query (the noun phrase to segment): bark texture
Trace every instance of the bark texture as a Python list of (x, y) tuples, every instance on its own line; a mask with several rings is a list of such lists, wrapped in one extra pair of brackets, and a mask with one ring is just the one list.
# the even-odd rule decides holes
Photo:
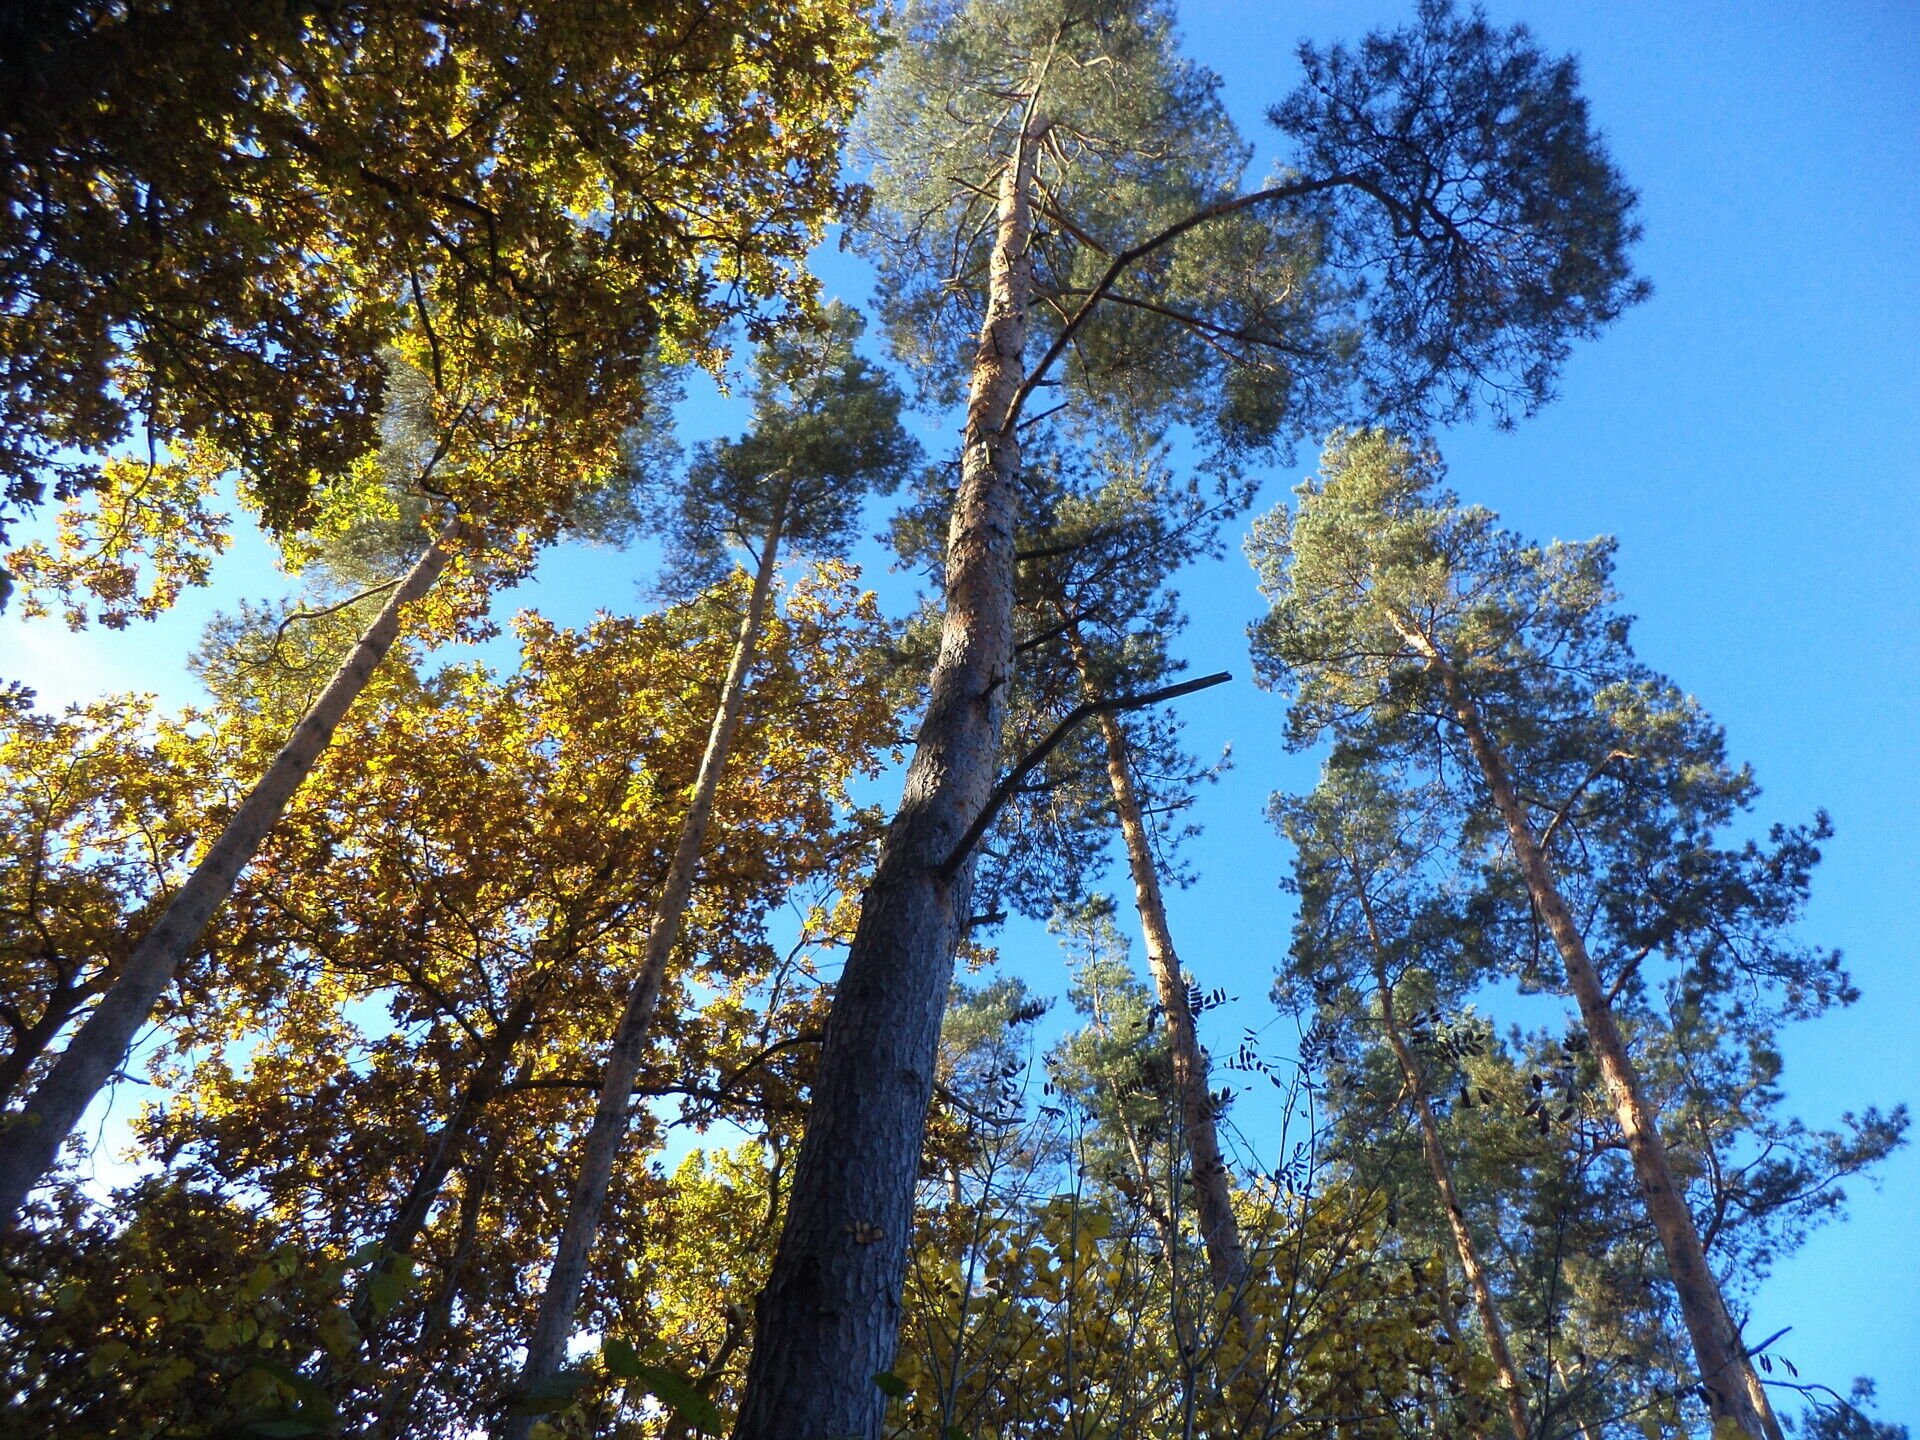
[(927, 706), (899, 808), (889, 828), (830, 1012), (787, 1215), (765, 1291), (735, 1440), (872, 1440), (880, 1431), (886, 1401), (873, 1376), (890, 1368), (897, 1344), (903, 1280), (939, 1035), (956, 945), (969, 918), (973, 868), (970, 858), (945, 876), (944, 865), (992, 792), (1012, 650), (1018, 437), (1006, 420), (1022, 380), (1031, 288), (1030, 203), (1034, 150), (1044, 124), (1030, 118), (1001, 174), (987, 309), (972, 365), (961, 474), (948, 539), (946, 613)]
[(1164, 1017), (1195, 1195), (1196, 1216), (1215, 1290), (1224, 1293), (1237, 1293), (1248, 1279), (1248, 1265), (1231, 1198), (1210, 1089), (1207, 1056), (1199, 1044), (1189, 994), (1169, 928), (1156, 862), (1133, 779), (1124, 727), (1116, 715), (1104, 711), (1096, 719), (1104, 744), (1109, 784), (1126, 849), (1149, 966)]
[[(711, 824), (716, 795), (745, 706), (750, 671), (758, 650), (776, 569), (787, 496), (783, 488), (762, 544), (747, 611), (733, 650), (686, 816), (682, 822), (639, 970), (634, 979), (604, 1067), (594, 1117), (582, 1150), (579, 1172), (570, 1193), (567, 1218), (528, 1341), (519, 1389), (523, 1394), (556, 1375), (563, 1361), (616, 1160), (627, 1129), (633, 1089), (671, 954), (679, 938)], [(495, 1431), (504, 1440), (526, 1440), (536, 1417), (528, 1411), (508, 1414)]]
[(1631, 1057), (1577, 923), (1557, 887), (1550, 862), (1538, 844), (1503, 757), (1484, 728), (1472, 697), (1447, 655), (1405, 617), (1395, 617), (1403, 639), (1421, 655), (1440, 683), (1502, 820), (1533, 905), (1551, 935), (1566, 972), (1672, 1278), (1713, 1418), (1733, 1420), (1753, 1440), (1781, 1440), (1782, 1432), (1742, 1344), (1684, 1198), (1675, 1185), (1655, 1113), (1641, 1093)]
[(446, 567), (462, 528), (455, 518), (411, 568), (167, 907), (24, 1107), (0, 1136), (0, 1224), (16, 1225), (29, 1193), (51, 1170), (61, 1144), (111, 1075), (125, 1063), (135, 1037), (203, 933), (210, 919), (332, 739), (332, 735), (397, 639), (403, 607), (427, 593)]

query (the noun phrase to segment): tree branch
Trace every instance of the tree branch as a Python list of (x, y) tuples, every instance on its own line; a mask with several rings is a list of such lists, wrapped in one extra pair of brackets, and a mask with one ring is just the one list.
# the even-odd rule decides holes
[(1117, 254), (1030, 372), (1010, 403), (1001, 427), (1001, 435), (1011, 433), (1032, 390), (1039, 384), (1053, 363), (1064, 353), (1094, 309), (1131, 265), (1169, 244), (1197, 226), (1269, 202), (1293, 200), (1348, 185), (1366, 190), (1391, 208), (1398, 208), (1375, 186), (1358, 176), (1344, 174), (1313, 180), (1296, 181), (1218, 202), (1192, 213), (1153, 236)]
[(1132, 696), (1117, 696), (1078, 705), (1002, 779), (964, 835), (934, 872), (944, 882), (951, 882), (1006, 803), (1019, 790), (1023, 782), (1079, 724), (1095, 715), (1141, 708), (1207, 689), (1232, 679), (1229, 672), (1222, 672)]
[(1543, 852), (1548, 851), (1553, 837), (1557, 829), (1566, 818), (1574, 805), (1590, 786), (1601, 777), (1610, 765), (1616, 760), (1629, 761), (1640, 759), (1638, 755), (1619, 749), (1614, 749), (1596, 764), (1587, 775), (1573, 790), (1551, 818), (1542, 835), (1539, 846)]

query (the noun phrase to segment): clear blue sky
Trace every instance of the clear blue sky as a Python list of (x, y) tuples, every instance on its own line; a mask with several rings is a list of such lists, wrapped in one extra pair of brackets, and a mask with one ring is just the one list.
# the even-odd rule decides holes
[[(1579, 55), (1594, 114), (1643, 201), (1641, 263), (1657, 294), (1568, 366), (1558, 403), (1511, 434), (1471, 426), (1442, 437), (1456, 488), (1535, 536), (1620, 536), (1620, 576), (1644, 657), (1701, 697), (1763, 782), (1762, 818), (1798, 819), (1825, 804), (1839, 830), (1818, 877), (1806, 937), (1843, 947), (1865, 998), (1855, 1008), (1789, 1034), (1785, 1082), (1801, 1113), (1817, 1124), (1864, 1103), (1920, 1100), (1912, 890), (1920, 880), (1920, 744), (1920, 162), (1920, 4), (1498, 3), (1494, 20), (1526, 20), (1548, 46)], [(1192, 853), (1202, 881), (1172, 898), (1172, 921), (1189, 969), (1242, 998), (1216, 1020), (1216, 1049), (1256, 1022), (1292, 917), (1278, 884), (1289, 858), (1260, 815), (1269, 791), (1310, 786), (1314, 763), (1280, 749), (1281, 703), (1248, 685), (1243, 627), (1261, 608), (1249, 571), (1233, 558), (1186, 578), (1194, 666), (1232, 669), (1242, 682), (1186, 702), (1191, 743), (1204, 755), (1231, 741), (1237, 768), (1200, 802), (1207, 833)], [(1853, 1185), (1849, 1222), (1821, 1232), (1761, 1291), (1750, 1334), (1794, 1327), (1780, 1347), (1808, 1375), (1843, 1391), (1858, 1372), (1880, 1380), (1882, 1416), (1920, 1425), (1920, 1156), (1909, 1148), (1884, 1169), (1883, 1186)], [(212, 602), (274, 588), (258, 544), (242, 545), (219, 570), (219, 588), (151, 629), (111, 638), (0, 619), (0, 668), (39, 684), (47, 701), (128, 686), (188, 698), (179, 663)], [(1403, 19), (1409, 5), (1328, 0), (1282, 5), (1192, 0), (1182, 9), (1188, 52), (1222, 74), (1228, 104), (1260, 151), (1256, 174), (1275, 151), (1261, 114), (1293, 85), (1295, 40), (1331, 41)], [(571, 554), (519, 597), (568, 621), (634, 603), (635, 558)], [(1006, 939), (1007, 963), (1057, 992), (1059, 957), (1043, 934), (1016, 928)], [(820, 268), (841, 295), (862, 298), (866, 273), (843, 255), (823, 254)], [(683, 418), (694, 436), (738, 426), (727, 408), (698, 398)], [(1307, 455), (1272, 476), (1262, 504), (1271, 504), (1312, 467)]]

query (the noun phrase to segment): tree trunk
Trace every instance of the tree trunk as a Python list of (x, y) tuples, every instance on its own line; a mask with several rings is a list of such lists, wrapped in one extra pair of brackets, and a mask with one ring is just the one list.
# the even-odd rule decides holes
[[(570, 1192), (568, 1213), (528, 1342), (519, 1388), (523, 1394), (555, 1375), (562, 1364), (617, 1156), (626, 1132), (635, 1081), (671, 954), (680, 934), (710, 827), (716, 795), (748, 695), (748, 677), (758, 648), (775, 573), (790, 484), (783, 484), (764, 538), (745, 617), (732, 654), (687, 813), (682, 822), (639, 971), (635, 977), (606, 1062), (593, 1120), (584, 1144), (579, 1173)], [(496, 1431), (504, 1440), (527, 1440), (535, 1417), (530, 1413), (508, 1414)]]
[(4, 1107), (23, 1083), (35, 1064), (75, 1012), (95, 990), (90, 985), (63, 985), (52, 994), (38, 1019), (16, 1031), (15, 1044), (0, 1061), (0, 1107)]
[(436, 1368), (432, 1353), (452, 1324), (452, 1314), (477, 1240), (479, 1223), (497, 1160), (499, 1140), (497, 1136), (485, 1144), (477, 1164), (469, 1171), (461, 1200), (455, 1243), (438, 1291), (425, 1316), (415, 1350), (419, 1369), (413, 1373), (394, 1373), (394, 1367), (383, 1367), (387, 1384), (369, 1430), (373, 1437), (397, 1437), (406, 1434), (412, 1422), (408, 1410), (431, 1380)]
[[(1422, 1071), (1399, 1026), (1392, 989), (1382, 958), (1383, 940), (1370, 902), (1361, 890), (1361, 900), (1373, 955), (1373, 969), (1385, 1032), (1413, 1101), (1426, 1166), (1444, 1209), (1454, 1245), (1477, 1309), (1515, 1440), (1528, 1440), (1530, 1431), (1523, 1388), (1485, 1268), (1465, 1219)], [(1356, 888), (1365, 883), (1355, 874)]]
[[(1560, 1358), (1556, 1357), (1552, 1363), (1553, 1372), (1560, 1381), (1568, 1410), (1573, 1411), (1578, 1408), (1575, 1403), (1575, 1381)], [(1603, 1432), (1586, 1415), (1575, 1415), (1575, 1421), (1583, 1440), (1603, 1440)]]
[(1534, 906), (1545, 923), (1559, 953), (1665, 1255), (1714, 1420), (1731, 1419), (1753, 1440), (1781, 1440), (1782, 1432), (1743, 1348), (1683, 1197), (1675, 1186), (1655, 1114), (1642, 1095), (1629, 1053), (1573, 915), (1556, 886), (1551, 866), (1536, 840), (1502, 756), (1481, 724), (1477, 708), (1452, 664), (1423, 632), (1400, 616), (1394, 624), (1439, 679), (1501, 817)]
[[(1170, 934), (1155, 858), (1133, 781), (1124, 727), (1116, 715), (1103, 711), (1096, 720), (1104, 742), (1109, 783), (1128, 858), (1148, 963), (1163, 1012), (1196, 1199), (1196, 1215), (1215, 1291), (1236, 1294), (1248, 1279), (1248, 1266), (1232, 1205), (1227, 1170), (1219, 1143), (1206, 1054), (1199, 1045), (1188, 990)], [(1082, 680), (1088, 672), (1082, 659)]]
[(497, 1094), (513, 1051), (530, 1026), (534, 1009), (531, 995), (523, 995), (490, 1039), (478, 1069), (474, 1071), (430, 1143), (425, 1160), (380, 1237), (381, 1257), (369, 1268), (350, 1300), (349, 1312), (362, 1334), (371, 1340), (372, 1304), (370, 1285), (373, 1277), (413, 1248), (475, 1122)]
[[(1476, 1396), (1465, 1396), (1467, 1402), (1462, 1408), (1463, 1412), (1461, 1422), (1469, 1440), (1486, 1440), (1486, 1430), (1480, 1422), (1481, 1403)], [(1442, 1325), (1450, 1344), (1457, 1347), (1462, 1345), (1461, 1333), (1450, 1297), (1443, 1297), (1442, 1302), (1438, 1307)], [(1451, 1273), (1442, 1262), (1443, 1277), (1450, 1283)]]
[[(332, 1389), (341, 1374), (364, 1348), (375, 1363), (382, 1360), (372, 1289), (373, 1279), (394, 1265), (400, 1257), (410, 1255), (427, 1223), (431, 1210), (477, 1120), (499, 1091), (513, 1050), (530, 1026), (533, 1010), (531, 998), (523, 996), (490, 1040), (479, 1065), (462, 1088), (427, 1148), (426, 1158), (381, 1234), (378, 1256), (355, 1284), (348, 1300), (348, 1312), (360, 1337), (351, 1351), (340, 1355), (324, 1354), (317, 1363), (312, 1378), (323, 1388)], [(489, 1153), (482, 1170), (490, 1175), (492, 1158)]]
[(215, 909), (230, 896), (234, 883), (329, 744), (335, 730), (397, 638), (403, 608), (426, 593), (445, 569), (463, 525), (453, 518), (398, 585), (219, 836), (172, 899), (25, 1106), (0, 1135), (0, 1226), (17, 1224), (29, 1192), (51, 1170), (61, 1144), (109, 1077), (125, 1063), (136, 1035), (202, 935)]
[(787, 1214), (759, 1317), (735, 1440), (866, 1440), (879, 1434), (886, 1399), (873, 1380), (893, 1363), (925, 1123), (955, 948), (970, 918), (972, 857), (946, 876), (944, 864), (992, 793), (1011, 664), (1018, 435), (1005, 421), (1022, 378), (1031, 287), (1030, 196), (1036, 142), (1045, 127), (1030, 117), (1002, 173), (986, 317), (972, 367), (961, 476), (950, 525), (945, 618), (928, 701), (901, 803), (888, 831), (833, 1001)]

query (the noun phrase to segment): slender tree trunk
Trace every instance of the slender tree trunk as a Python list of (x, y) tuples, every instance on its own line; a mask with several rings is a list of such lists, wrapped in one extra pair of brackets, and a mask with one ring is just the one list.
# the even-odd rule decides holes
[[(1486, 1440), (1485, 1428), (1480, 1422), (1481, 1403), (1476, 1396), (1466, 1396), (1467, 1403), (1463, 1408), (1462, 1424), (1470, 1440)], [(1457, 1318), (1452, 1303), (1443, 1296), (1443, 1302), (1438, 1306), (1442, 1325), (1451, 1344), (1458, 1347), (1463, 1343)], [(1443, 1275), (1450, 1283), (1451, 1273), (1443, 1265)]]
[[(1112, 712), (1101, 712), (1096, 721), (1105, 745), (1107, 771), (1114, 805), (1127, 852), (1148, 963), (1164, 1017), (1196, 1200), (1196, 1215), (1215, 1291), (1237, 1293), (1248, 1279), (1248, 1266), (1231, 1198), (1210, 1089), (1207, 1056), (1199, 1044), (1188, 991), (1170, 933), (1155, 857), (1132, 776), (1128, 746), (1122, 722)], [(1084, 683), (1088, 674), (1077, 639), (1074, 647)]]
[(481, 1211), (491, 1184), (499, 1143), (497, 1138), (486, 1144), (477, 1163), (469, 1173), (461, 1200), (455, 1243), (439, 1289), (427, 1312), (418, 1340), (416, 1352), (420, 1368), (412, 1373), (388, 1374), (384, 1394), (370, 1428), (372, 1435), (380, 1437), (404, 1435), (410, 1422), (409, 1409), (438, 1369), (432, 1354), (452, 1324), (452, 1312), (477, 1239)]
[(1782, 1432), (1740, 1340), (1682, 1194), (1676, 1189), (1655, 1114), (1641, 1093), (1631, 1057), (1574, 917), (1557, 887), (1550, 862), (1538, 844), (1503, 757), (1481, 723), (1477, 707), (1451, 662), (1423, 632), (1402, 617), (1394, 618), (1403, 639), (1421, 654), (1440, 682), (1501, 817), (1532, 900), (1558, 950), (1667, 1261), (1714, 1419), (1732, 1419), (1753, 1440), (1781, 1440)]
[[(317, 1385), (330, 1392), (364, 1349), (370, 1363), (385, 1363), (372, 1289), (374, 1278), (391, 1268), (401, 1256), (409, 1256), (426, 1226), (431, 1210), (481, 1114), (500, 1091), (507, 1062), (532, 1021), (533, 1000), (524, 995), (490, 1040), (480, 1064), (461, 1089), (447, 1115), (427, 1146), (426, 1158), (380, 1236), (380, 1253), (353, 1287), (347, 1309), (360, 1338), (350, 1350), (339, 1355), (323, 1354), (316, 1363), (312, 1378)], [(399, 1397), (413, 1394), (419, 1388), (402, 1378), (390, 1386), (372, 1433), (383, 1434)], [(482, 1184), (491, 1177), (494, 1155), (489, 1149), (478, 1170)], [(461, 1212), (463, 1235), (471, 1209), (471, 1184)]]
[(1171, 1204), (1162, 1202), (1152, 1174), (1147, 1153), (1143, 1151), (1133, 1127), (1128, 1124), (1123, 1113), (1116, 1111), (1115, 1123), (1125, 1141), (1139, 1190), (1136, 1202), (1148, 1215), (1160, 1237), (1170, 1276), (1176, 1282), (1170, 1290), (1171, 1318), (1177, 1344), (1183, 1356), (1198, 1352), (1192, 1320), (1179, 1300), (1179, 1227)]
[(1135, 1181), (1139, 1187), (1138, 1203), (1147, 1213), (1160, 1234), (1170, 1267), (1175, 1263), (1178, 1240), (1178, 1230), (1171, 1207), (1163, 1204), (1158, 1194), (1148, 1161), (1133, 1127), (1127, 1123), (1124, 1114), (1116, 1113), (1115, 1122), (1125, 1141), (1133, 1166)]
[[(774, 578), (790, 484), (783, 484), (764, 538), (745, 617), (732, 654), (687, 813), (683, 820), (639, 971), (635, 977), (605, 1065), (593, 1120), (582, 1149), (580, 1169), (570, 1193), (568, 1213), (531, 1331), (519, 1387), (523, 1394), (555, 1375), (562, 1364), (615, 1163), (626, 1132), (633, 1088), (672, 951), (679, 938), (711, 823), (715, 799), (748, 694), (748, 679), (761, 637)], [(506, 1415), (495, 1432), (505, 1440), (527, 1440), (535, 1417), (529, 1412)]]
[[(1574, 1381), (1561, 1360), (1556, 1357), (1553, 1361), (1553, 1370), (1559, 1380), (1570, 1412), (1576, 1408), (1574, 1401)], [(1583, 1440), (1604, 1440), (1601, 1430), (1586, 1415), (1575, 1415), (1575, 1421)]]
[(866, 1440), (879, 1434), (886, 1400), (872, 1377), (889, 1369), (896, 1349), (906, 1258), (941, 1021), (957, 943), (970, 919), (973, 859), (945, 874), (945, 863), (992, 792), (1011, 663), (1018, 436), (1005, 421), (1023, 375), (1031, 287), (1030, 196), (1036, 142), (1045, 126), (1030, 117), (1001, 175), (986, 318), (973, 361), (961, 475), (948, 536), (946, 614), (928, 702), (899, 808), (888, 831), (833, 1001), (783, 1231), (764, 1294), (735, 1440)]
[[(746, 1313), (738, 1305), (728, 1305), (726, 1312), (726, 1325), (722, 1341), (703, 1367), (700, 1375), (691, 1380), (694, 1389), (709, 1399), (722, 1376), (723, 1370), (746, 1339), (748, 1325)], [(676, 1411), (670, 1416), (661, 1440), (687, 1440), (695, 1433), (692, 1421), (683, 1413)]]
[(403, 607), (427, 593), (447, 565), (463, 526), (453, 518), (398, 585), (209, 850), (203, 856), (20, 1113), (0, 1136), (0, 1225), (16, 1225), (29, 1193), (51, 1169), (60, 1147), (107, 1079), (124, 1063), (137, 1034), (247, 864), (329, 744), (335, 730), (397, 638)]
[(431, 1209), (480, 1115), (499, 1092), (511, 1054), (531, 1024), (534, 1009), (531, 995), (523, 995), (491, 1038), (477, 1068), (460, 1091), (451, 1109), (428, 1145), (425, 1159), (382, 1233), (380, 1258), (370, 1267), (350, 1300), (349, 1313), (362, 1333), (371, 1339), (372, 1307), (370, 1288), (372, 1277), (412, 1249), (424, 1229)]
[[(1527, 1440), (1530, 1432), (1524, 1392), (1486, 1271), (1461, 1206), (1424, 1075), (1399, 1026), (1392, 988), (1382, 960), (1383, 941), (1371, 904), (1362, 889), (1361, 898), (1373, 956), (1373, 971), (1385, 1032), (1413, 1102), (1426, 1166), (1444, 1209), (1460, 1263), (1477, 1310), (1515, 1440)], [(1363, 877), (1354, 875), (1358, 887)]]

